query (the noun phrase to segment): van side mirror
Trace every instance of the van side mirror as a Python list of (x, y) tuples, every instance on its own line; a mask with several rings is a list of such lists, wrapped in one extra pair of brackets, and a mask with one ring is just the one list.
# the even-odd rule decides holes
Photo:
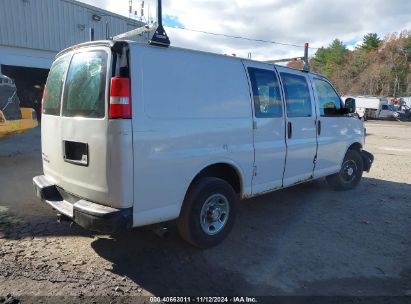
[(346, 109), (348, 113), (355, 113), (356, 109), (356, 102), (354, 98), (346, 98), (345, 103), (345, 109)]

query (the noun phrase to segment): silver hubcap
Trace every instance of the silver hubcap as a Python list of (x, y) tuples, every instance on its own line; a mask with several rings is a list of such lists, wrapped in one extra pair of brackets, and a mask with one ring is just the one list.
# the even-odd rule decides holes
[(343, 165), (341, 175), (342, 173), (342, 178), (344, 182), (348, 182), (347, 183), (352, 181), (356, 178), (356, 174), (357, 168), (356, 163), (352, 160), (347, 160)]
[(228, 200), (224, 195), (220, 194), (215, 194), (207, 198), (202, 208), (200, 216), (200, 220), (201, 226), (204, 232), (208, 235), (214, 235), (220, 232), (228, 221), (229, 211), (229, 204)]

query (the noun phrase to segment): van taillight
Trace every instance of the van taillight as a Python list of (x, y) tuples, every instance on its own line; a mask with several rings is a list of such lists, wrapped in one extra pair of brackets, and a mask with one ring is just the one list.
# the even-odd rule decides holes
[(111, 80), (110, 95), (109, 114), (109, 118), (131, 118), (131, 109), (130, 86), (130, 82), (129, 78), (119, 77), (112, 77)]

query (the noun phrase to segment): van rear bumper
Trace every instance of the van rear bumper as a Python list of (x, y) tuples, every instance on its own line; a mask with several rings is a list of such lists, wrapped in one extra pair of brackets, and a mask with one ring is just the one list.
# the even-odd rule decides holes
[(88, 230), (106, 233), (112, 233), (127, 229), (132, 227), (132, 208), (118, 209), (94, 203), (77, 197), (66, 192), (62, 189), (58, 187), (44, 175), (33, 177), (33, 186), (37, 197), (57, 211), (59, 213), (71, 219), (79, 225)]

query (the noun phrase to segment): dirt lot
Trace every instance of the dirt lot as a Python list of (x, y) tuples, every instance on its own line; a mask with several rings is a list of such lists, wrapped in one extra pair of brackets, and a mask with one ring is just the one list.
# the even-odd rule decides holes
[(119, 237), (94, 236), (78, 227), (66, 223), (58, 224), (52, 211), (35, 199), (32, 193), (31, 178), (42, 173), (39, 129), (0, 142), (0, 295), (9, 293), (18, 298), (30, 295), (48, 296), (52, 295), (71, 296), (78, 298), (104, 296), (114, 300), (123, 295), (150, 295), (165, 296), (190, 295), (411, 295), (411, 124), (391, 122), (369, 122), (367, 126), (366, 148), (376, 156), (374, 166), (355, 190), (344, 192), (334, 192), (328, 189), (323, 179), (242, 202), (235, 227), (228, 239), (218, 247), (202, 251), (190, 247), (181, 240), (171, 223), (169, 239), (160, 238), (148, 229), (135, 229)]

